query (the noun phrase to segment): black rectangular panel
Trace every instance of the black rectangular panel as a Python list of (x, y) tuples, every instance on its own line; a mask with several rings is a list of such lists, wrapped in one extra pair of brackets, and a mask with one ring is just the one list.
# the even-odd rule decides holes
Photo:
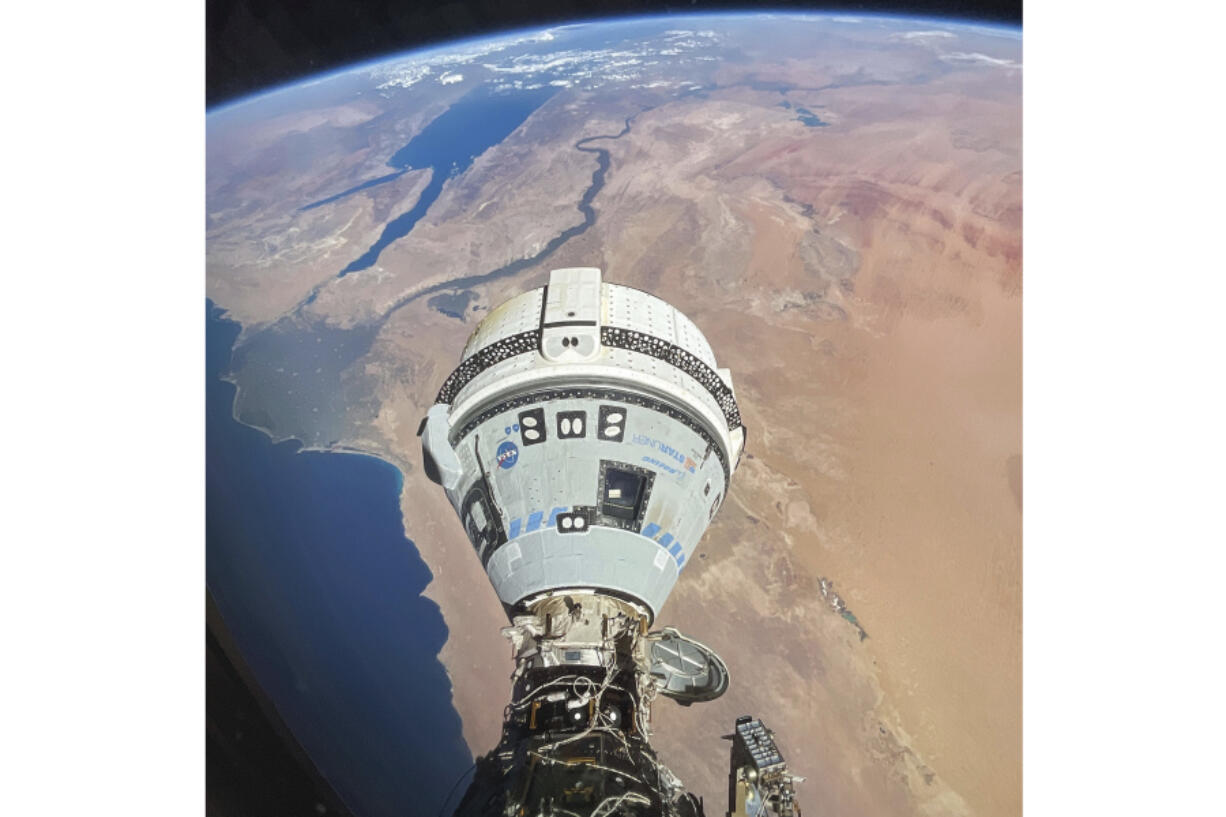
[(559, 533), (567, 534), (578, 533), (585, 533), (590, 530), (596, 519), (595, 507), (590, 506), (574, 506), (569, 513), (558, 514), (556, 521), (556, 528)]
[(522, 445), (529, 446), (545, 442), (547, 438), (547, 431), (545, 425), (544, 409), (539, 407), (526, 411), (520, 412), (518, 416)]
[(559, 411), (556, 416), (557, 434), (559, 439), (580, 439), (587, 436), (587, 411)]
[(595, 433), (598, 439), (603, 441), (622, 442), (626, 425), (627, 412), (625, 407), (613, 405), (601, 405), (599, 411), (598, 426)]

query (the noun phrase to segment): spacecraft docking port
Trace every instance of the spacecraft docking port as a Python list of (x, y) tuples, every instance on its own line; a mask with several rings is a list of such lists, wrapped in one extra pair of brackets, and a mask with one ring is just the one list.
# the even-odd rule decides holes
[[(729, 685), (728, 667), (712, 650), (672, 629), (649, 630), (724, 498), (744, 447), (745, 434), (728, 369), (718, 369), (710, 346), (693, 322), (670, 304), (645, 292), (603, 282), (598, 268), (553, 270), (547, 286), (520, 294), (490, 312), (471, 335), (459, 365), (445, 381), (420, 430), (426, 474), (443, 487), (508, 615), (515, 668), (499, 746), (481, 758), (456, 815), (702, 815), (702, 803), (658, 760), (650, 744), (651, 705), (660, 694), (686, 705), (719, 697)], [(749, 777), (734, 747), (732, 776)], [(729, 814), (743, 813), (732, 800), (737, 785), (730, 777)]]

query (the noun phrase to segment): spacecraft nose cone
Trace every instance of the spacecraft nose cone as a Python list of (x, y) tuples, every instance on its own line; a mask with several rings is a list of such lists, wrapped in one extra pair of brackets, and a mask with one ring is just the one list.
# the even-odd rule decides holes
[[(472, 334), (459, 365), (446, 380), (421, 429), (426, 474), (444, 487), (500, 599), (512, 609), (544, 594), (583, 587), (607, 593), (658, 612), (724, 498), (744, 444), (744, 431), (727, 369), (718, 369), (712, 350), (698, 327), (671, 304), (639, 290), (603, 282), (599, 268), (555, 269), (546, 287), (517, 295), (491, 312)], [(727, 675), (720, 662), (702, 659), (710, 681), (691, 680), (677, 695), (693, 695)], [(687, 641), (677, 641), (678, 661), (699, 660)]]

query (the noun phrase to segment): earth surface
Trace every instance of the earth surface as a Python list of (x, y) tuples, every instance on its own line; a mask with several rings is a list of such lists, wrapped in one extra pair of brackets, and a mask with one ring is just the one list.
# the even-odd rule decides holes
[[(660, 618), (721, 652), (732, 682), (722, 699), (683, 710), (664, 700), (656, 706), (654, 746), (713, 815), (724, 810), (728, 731), (738, 714), (762, 716), (797, 774), (805, 813), (851, 815), (1011, 815), (1021, 813), (1021, 31), (926, 20), (772, 15), (656, 18), (550, 28), (413, 53), (267, 93), (207, 115), (207, 297), (240, 327), (223, 376), (237, 388), (232, 417), (303, 450), (365, 452), (400, 469), (395, 546), (429, 567), (419, 586), (448, 633), (436, 653), (445, 709), (473, 757), (495, 746), (512, 669), (503, 613), (442, 491), (423, 477), (416, 429), (477, 321), (507, 297), (543, 284), (553, 267), (600, 266), (606, 280), (645, 289), (680, 307), (706, 333), (722, 366), (730, 367), (749, 434), (746, 454), (725, 505), (680, 579)], [(412, 697), (379, 673), (389, 642), (306, 621), (305, 594), (285, 589), (287, 570), (312, 572), (322, 622), (336, 622), (370, 593), (364, 582), (341, 581), (348, 541), (323, 563), (307, 552), (262, 553), (261, 573), (240, 593), (241, 577), (256, 575), (215, 536), (213, 483), (242, 484), (241, 464), (210, 461), (209, 585), (232, 631), (293, 732), (358, 815), (402, 813), (408, 802), (433, 815), (471, 756), (439, 751), (436, 769), (388, 760), (374, 770), (327, 720), (345, 717), (328, 704), (335, 684), (316, 684), (281, 637), (307, 642), (354, 694), (409, 698), (403, 727), (371, 705), (370, 729), (412, 730)], [(383, 797), (345, 764), (408, 783)], [(418, 612), (394, 609), (405, 639)], [(304, 493), (296, 507), (327, 514)], [(380, 604), (400, 591), (389, 577)], [(407, 738), (430, 752), (429, 734)], [(381, 554), (364, 555), (375, 574)]]

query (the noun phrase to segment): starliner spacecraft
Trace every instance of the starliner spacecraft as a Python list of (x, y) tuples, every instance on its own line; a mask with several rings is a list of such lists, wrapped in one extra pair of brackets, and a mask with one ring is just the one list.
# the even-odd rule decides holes
[[(554, 269), (547, 286), (520, 294), (490, 312), (473, 333), (421, 426), (425, 471), (444, 489), (511, 622), (504, 630), (515, 661), (499, 745), (478, 760), (472, 781), (454, 813), (457, 817), (665, 815), (704, 816), (703, 802), (659, 761), (650, 743), (651, 705), (660, 694), (686, 706), (720, 697), (729, 685), (729, 670), (712, 649), (670, 627), (651, 629), (673, 587), (725, 498), (746, 440), (729, 370), (719, 368), (704, 334), (673, 305), (640, 290), (603, 282), (599, 268)], [(762, 721), (746, 716), (735, 722), (729, 759), (727, 814), (786, 817), (800, 813), (794, 799), (794, 777)]]

